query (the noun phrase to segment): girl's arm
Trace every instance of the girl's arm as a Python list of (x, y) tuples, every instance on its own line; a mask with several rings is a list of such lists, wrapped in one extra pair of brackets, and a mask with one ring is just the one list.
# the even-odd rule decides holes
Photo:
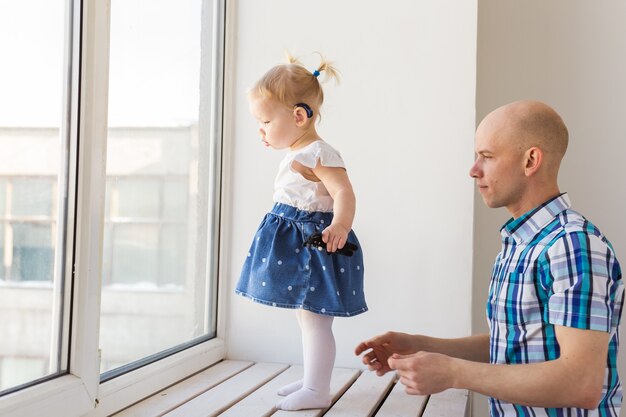
[(312, 170), (314, 174), (324, 185), (333, 199), (333, 210), (334, 214), (332, 223), (322, 233), (322, 239), (327, 245), (327, 250), (332, 253), (346, 244), (348, 234), (352, 228), (353, 219), (355, 215), (356, 201), (352, 186), (345, 169), (338, 167), (328, 167), (322, 166), (318, 161), (318, 165)]

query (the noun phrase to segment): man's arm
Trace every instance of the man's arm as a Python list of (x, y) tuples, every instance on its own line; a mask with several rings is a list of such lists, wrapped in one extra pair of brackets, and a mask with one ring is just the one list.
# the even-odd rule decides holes
[(489, 334), (483, 334), (461, 338), (451, 339), (434, 338), (422, 335), (413, 335), (396, 332), (388, 332), (358, 344), (355, 350), (355, 355), (364, 353), (361, 361), (380, 376), (391, 370), (388, 363), (389, 358), (394, 354), (409, 355), (422, 351), (435, 352), (458, 358), (481, 362), (489, 362)]
[(516, 365), (495, 365), (455, 358), (437, 353), (422, 352), (408, 356), (394, 355), (389, 361), (390, 368), (397, 370), (400, 380), (406, 387), (407, 393), (424, 395), (439, 392), (448, 388), (464, 388), (508, 402), (523, 405), (542, 407), (570, 407), (595, 409), (601, 399), (609, 340), (609, 333), (597, 331), (555, 326), (556, 335), (560, 348), (560, 357), (555, 360), (540, 363)]
[(476, 362), (489, 363), (489, 345), (490, 341), (489, 334), (485, 333), (461, 338), (449, 339), (445, 339), (428, 337), (424, 337), (424, 346), (421, 350), (432, 352), (437, 352), (452, 357)]

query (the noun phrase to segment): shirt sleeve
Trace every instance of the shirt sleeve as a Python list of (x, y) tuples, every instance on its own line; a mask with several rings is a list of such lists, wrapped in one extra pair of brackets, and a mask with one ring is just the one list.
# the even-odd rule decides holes
[(548, 250), (549, 264), (548, 274), (552, 285), (548, 302), (547, 321), (552, 324), (584, 329), (612, 332), (619, 323), (624, 290), (621, 278), (621, 272), (612, 249), (602, 237), (580, 231), (566, 234), (557, 240)]
[(311, 169), (316, 167), (319, 162), (322, 166), (329, 167), (336, 167), (345, 168), (345, 164), (339, 152), (326, 143), (320, 140), (313, 144), (312, 146), (305, 148), (303, 152), (297, 154), (294, 158), (294, 160)]

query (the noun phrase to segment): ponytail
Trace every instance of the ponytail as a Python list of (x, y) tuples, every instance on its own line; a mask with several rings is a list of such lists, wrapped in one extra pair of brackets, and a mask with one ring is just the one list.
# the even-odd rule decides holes
[[(324, 82), (331, 79), (335, 79), (338, 84), (340, 80), (339, 72), (334, 66), (332, 62), (328, 61), (321, 53), (315, 52), (320, 58), (320, 62), (319, 66), (315, 70), (311, 72), (311, 75), (316, 78), (323, 72), (325, 76)], [(288, 52), (286, 52), (286, 60), (288, 64), (298, 65), (305, 68), (303, 64), (299, 60), (299, 59), (293, 56)]]

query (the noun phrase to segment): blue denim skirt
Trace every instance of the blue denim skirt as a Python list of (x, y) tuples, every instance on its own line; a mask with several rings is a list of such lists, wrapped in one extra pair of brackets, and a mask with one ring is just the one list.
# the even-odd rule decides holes
[(265, 216), (256, 233), (242, 270), (235, 292), (251, 299), (256, 302), (276, 307), (289, 308), (301, 308), (318, 314), (345, 317), (352, 316), (368, 311), (364, 296), (364, 270), (362, 249), (353, 231), (348, 234), (348, 240), (359, 247), (352, 256), (330, 254), (320, 248), (304, 246), (304, 243), (312, 233), (321, 231), (332, 222), (333, 212), (318, 212), (304, 211), (285, 204), (275, 203), (272, 210)]

